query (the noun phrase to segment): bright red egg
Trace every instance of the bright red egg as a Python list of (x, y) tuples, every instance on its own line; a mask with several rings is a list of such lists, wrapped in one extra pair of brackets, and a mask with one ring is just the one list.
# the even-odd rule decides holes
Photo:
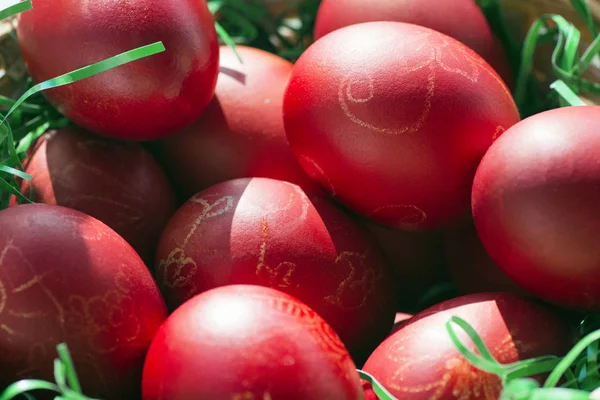
[(471, 224), (467, 224), (459, 228), (445, 232), (444, 237), (444, 247), (447, 265), (453, 281), (459, 292), (466, 294), (481, 292), (506, 292), (525, 295), (525, 291), (508, 278), (504, 273), (489, 256), (477, 234), (475, 227)]
[(29, 181), (24, 181), (21, 190), (27, 195), (31, 194), (33, 201), (59, 205), (75, 209), (98, 219), (106, 224), (128, 241), (146, 262), (152, 265), (158, 240), (163, 229), (171, 215), (176, 211), (175, 195), (164, 173), (151, 155), (140, 144), (120, 142), (100, 137), (78, 129), (69, 128), (47, 133), (38, 141), (34, 153), (27, 159), (25, 171), (34, 177)]
[(102, 0), (34, 0), (32, 10), (20, 14), (17, 30), (21, 52), (29, 73), (36, 83), (52, 78), (133, 49), (160, 41), (164, 44), (166, 51), (69, 85), (45, 91), (45, 95), (54, 106), (76, 124), (96, 133), (124, 140), (151, 140), (174, 133), (195, 121), (212, 99), (218, 71), (218, 42), (213, 20), (205, 0)]
[(274, 289), (247, 285), (232, 285), (211, 290), (192, 298), (175, 311), (162, 326), (152, 343), (144, 366), (143, 387), (143, 400), (218, 400), (222, 399), (315, 400), (331, 399), (342, 400), (363, 400), (358, 374), (348, 352), (332, 328), (308, 306), (292, 297)]
[(291, 63), (275, 55), (262, 50), (243, 46), (235, 47), (244, 61), (241, 65), (229, 46), (222, 46), (220, 57), (220, 73), (213, 100), (202, 116), (187, 129), (154, 144), (159, 158), (185, 199), (215, 184), (242, 177), (264, 177), (284, 180), (304, 186), (312, 184), (296, 160), (289, 147), (283, 125), (282, 105), (284, 92), (292, 67)]
[(316, 196), (310, 198), (295, 184), (264, 178), (243, 178), (216, 185), (194, 196), (179, 209), (169, 222), (161, 238), (157, 254), (157, 279), (170, 306), (175, 308), (196, 294), (220, 286), (232, 284), (256, 284), (281, 290), (299, 299), (317, 312), (336, 330), (357, 362), (363, 361), (390, 331), (393, 324), (396, 304), (393, 291), (393, 280), (380, 252), (364, 231), (326, 199)]
[(511, 95), (499, 76), (480, 56), (454, 39), (427, 28), (396, 22), (369, 22), (340, 29), (318, 40), (303, 54), (294, 66), (284, 100), (284, 118), (286, 133), (293, 151), (306, 171), (342, 203), (362, 215), (387, 226), (407, 230), (433, 230), (453, 225), (468, 217), (470, 206), (470, 196), (473, 177), (481, 158), (492, 143), (503, 131), (519, 121), (519, 114)]
[(376, 21), (391, 21), (408, 23), (427, 27), (454, 38), (472, 49), (484, 58), (500, 75), (510, 85), (512, 81), (512, 73), (502, 46), (491, 30), (484, 15), (478, 5), (472, 0), (378, 0), (374, 1), (354, 0), (323, 0), (318, 11), (315, 28), (315, 40), (335, 30), (354, 24)]
[(600, 232), (600, 165), (597, 158), (600, 153), (600, 137), (597, 132), (600, 121), (600, 106), (560, 108), (535, 115), (514, 126), (486, 154), (477, 172), (473, 187), (473, 214), (476, 227), (483, 244), (491, 257), (509, 278), (532, 294), (555, 304), (576, 309), (600, 311), (600, 247), (597, 242)]
[[(363, 369), (372, 375), (399, 400), (406, 399), (414, 400), (435, 398), (441, 400), (468, 399), (497, 400), (502, 388), (500, 377), (480, 370), (471, 365), (460, 353), (454, 345), (446, 329), (446, 324), (453, 315), (465, 320), (477, 331), (492, 354), (501, 363), (510, 363), (533, 357), (550, 355), (563, 356), (573, 344), (574, 336), (569, 324), (540, 305), (513, 295), (498, 293), (484, 293), (461, 297), (444, 302), (419, 313), (384, 341), (372, 354)], [(456, 326), (456, 331), (465, 343), (474, 348), (466, 335)]]
[(145, 356), (152, 339), (166, 317), (166, 306), (157, 287), (145, 265), (130, 245), (105, 224), (78, 211), (52, 205), (35, 204), (13, 207), (0, 212), (0, 350), (3, 355), (0, 361), (0, 388), (21, 379), (44, 379), (53, 381), (53, 361), (56, 356), (56, 346), (63, 342), (68, 345), (84, 392), (87, 396), (124, 400), (131, 400), (140, 394), (142, 369)]

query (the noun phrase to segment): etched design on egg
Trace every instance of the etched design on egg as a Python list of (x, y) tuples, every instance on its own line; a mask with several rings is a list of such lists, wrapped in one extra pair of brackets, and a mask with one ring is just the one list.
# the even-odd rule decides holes
[[(134, 300), (129, 296), (117, 291), (110, 291), (104, 295), (87, 297), (75, 295), (69, 297), (66, 310), (66, 316), (69, 323), (70, 332), (69, 336), (79, 338), (85, 337), (89, 348), (94, 354), (106, 354), (116, 351), (120, 348), (134, 346), (141, 331), (141, 326), (138, 319)], [(119, 331), (118, 338), (110, 332)]]
[(201, 194), (197, 194), (190, 199), (191, 202), (202, 205), (203, 209), (199, 217), (195, 220), (183, 241), (181, 247), (184, 248), (195, 233), (201, 223), (206, 220), (212, 218), (225, 214), (233, 209), (234, 198), (231, 196), (224, 196), (211, 203), (211, 202), (203, 198)]
[(414, 205), (389, 205), (387, 206), (379, 207), (367, 215), (370, 218), (377, 220), (383, 220), (390, 221), (399, 227), (410, 228), (415, 228), (426, 222), (428, 217), (426, 212), (420, 208)]
[(278, 289), (284, 289), (292, 286), (292, 279), (297, 266), (294, 262), (283, 261), (274, 267), (270, 266), (266, 261), (267, 249), (268, 246), (269, 228), (266, 218), (262, 216), (261, 221), (261, 240), (258, 259), (256, 269), (256, 273), (257, 277), (266, 279), (270, 287)]
[[(12, 359), (13, 364), (23, 367), (14, 374), (21, 378), (27, 378), (46, 370), (48, 361), (55, 357), (57, 343), (69, 342), (75, 363), (81, 366), (90, 366), (84, 370), (94, 374), (93, 378), (106, 387), (106, 380), (98, 365), (94, 345), (86, 339), (93, 319), (82, 315), (74, 319), (69, 304), (62, 304), (45, 283), (49, 281), (60, 282), (62, 277), (57, 270), (49, 270), (42, 273), (36, 273), (33, 266), (21, 251), (10, 239), (5, 244), (0, 254), (0, 342), (19, 343), (23, 359)], [(129, 314), (126, 319), (111, 318), (105, 327), (114, 326), (121, 332), (123, 320), (133, 328), (124, 345), (129, 345), (136, 338), (140, 328), (133, 309), (129, 307)], [(23, 323), (33, 324), (40, 329), (23, 332), (22, 328), (18, 329), (12, 326), (22, 326)], [(121, 313), (122, 301), (110, 305), (104, 304), (109, 310), (115, 308)], [(96, 316), (107, 309), (97, 309)], [(59, 332), (51, 329), (56, 326)], [(127, 320), (133, 319), (133, 323)]]
[[(399, 392), (426, 395), (431, 399), (441, 399), (451, 394), (456, 398), (461, 399), (477, 398), (494, 399), (498, 398), (502, 387), (500, 379), (496, 375), (485, 372), (476, 368), (461, 356), (450, 357), (444, 364), (444, 370), (441, 378), (431, 382), (424, 381), (416, 385), (407, 382), (414, 382), (414, 370), (421, 370), (423, 365), (430, 365), (436, 361), (435, 355), (425, 355), (417, 358), (412, 353), (410, 358), (399, 357), (397, 352), (402, 352), (405, 348), (400, 344), (388, 356), (392, 364), (399, 366), (386, 383), (392, 390)], [(510, 334), (504, 339), (489, 350), (501, 364), (508, 364), (518, 358), (518, 354)]]
[(380, 267), (376, 270), (367, 265), (368, 251), (362, 254), (357, 252), (346, 251), (339, 254), (335, 261), (336, 267), (343, 265), (347, 270), (347, 275), (339, 285), (334, 294), (328, 296), (324, 299), (329, 303), (345, 310), (354, 310), (364, 306), (375, 287), (375, 285), (382, 277), (383, 272)]
[[(391, 135), (399, 135), (411, 132), (417, 132), (423, 127), (430, 113), (435, 92), (437, 75), (439, 70), (457, 75), (474, 84), (478, 83), (483, 70), (490, 75), (504, 87), (504, 82), (490, 71), (483, 60), (470, 53), (461, 46), (455, 46), (453, 42), (438, 35), (429, 33), (420, 35), (404, 43), (404, 47), (409, 48), (416, 54), (421, 54), (421, 58), (412, 60), (410, 66), (403, 60), (397, 61), (400, 67), (397, 76), (407, 77), (428, 67), (427, 84), (422, 85), (422, 91), (418, 100), (419, 104), (419, 111), (412, 113), (414, 120), (406, 122), (405, 118), (399, 118), (405, 123), (400, 126), (384, 126), (377, 118), (370, 115), (368, 117), (360, 116), (359, 105), (365, 114), (370, 114), (369, 105), (377, 96), (377, 80), (370, 71), (364, 70), (353, 72), (343, 77), (338, 88), (338, 98), (341, 109), (350, 120), (361, 127), (381, 133)], [(370, 108), (376, 108), (377, 104), (372, 104)], [(418, 96), (412, 95), (412, 102)], [(387, 87), (379, 89), (387, 91)], [(428, 46), (430, 51), (424, 50)]]
[[(265, 209), (261, 206), (262, 214), (267, 217), (274, 216), (277, 218), (284, 212), (290, 221), (286, 225), (286, 231), (292, 231), (298, 229), (304, 225), (308, 215), (311, 203), (304, 191), (298, 186), (289, 182), (284, 181), (280, 181), (276, 184), (287, 186), (292, 189), (289, 193), (287, 200), (283, 207), (270, 205)], [(290, 215), (292, 211), (297, 212), (299, 211), (299, 215), (295, 216)], [(301, 207), (298, 207), (298, 203), (300, 203)]]
[[(463, 77), (474, 83), (478, 82), (483, 63), (483, 60), (478, 59), (469, 54), (465, 48), (461, 46), (452, 46), (452, 42), (447, 39), (443, 38), (440, 46), (433, 46), (433, 50), (435, 53), (435, 58), (437, 63), (444, 71), (453, 73)], [(469, 70), (467, 70), (462, 66), (466, 64), (469, 66)], [(450, 62), (453, 62), (461, 66), (452, 66)]]
[[(65, 313), (62, 305), (44, 283), (50, 278), (57, 279), (58, 275), (56, 270), (50, 270), (43, 273), (37, 273), (20, 249), (14, 245), (13, 240), (6, 240), (0, 254), (0, 342), (4, 345), (13, 345), (18, 348), (28, 341), (34, 343), (29, 347), (28, 354), (36, 346), (41, 346), (39, 340), (59, 342), (64, 339), (64, 317)], [(46, 367), (41, 363), (31, 365), (29, 356), (23, 356), (24, 359), (13, 359), (14, 365), (28, 365), (22, 370), (17, 372), (17, 376), (24, 376), (28, 373), (42, 370)], [(42, 331), (36, 330), (25, 332), (18, 328), (26, 324), (30, 324), (41, 327)], [(58, 321), (61, 332), (57, 335), (42, 328), (55, 326)]]
[[(432, 100), (435, 94), (436, 78), (436, 72), (430, 63), (427, 85), (422, 97), (422, 104), (420, 104), (420, 109), (413, 121), (401, 126), (393, 127), (386, 127), (364, 119), (358, 115), (358, 111), (352, 109), (352, 105), (364, 105), (374, 99), (375, 95), (375, 81), (368, 71), (363, 71), (359, 74), (353, 73), (348, 75), (343, 78), (338, 89), (338, 99), (341, 107), (345, 115), (353, 122), (361, 127), (385, 134), (392, 135), (400, 135), (409, 132), (418, 132), (424, 125), (430, 112), (432, 104)], [(357, 94), (357, 89), (360, 85), (367, 88), (368, 94), (361, 96)], [(421, 68), (417, 66), (413, 72)]]
[(246, 391), (248, 392), (241, 393), (237, 393), (233, 395), (232, 400), (272, 400), (272, 397), (268, 391), (264, 391), (262, 395), (257, 396), (253, 393), (250, 391)]
[(313, 309), (302, 303), (279, 297), (276, 298), (260, 294), (253, 294), (253, 298), (262, 301), (266, 301), (273, 309), (281, 312), (294, 318), (298, 318), (315, 336), (316, 342), (328, 355), (338, 362), (341, 362), (350, 358), (348, 351), (331, 326), (318, 315)]
[(196, 263), (192, 258), (187, 256), (182, 248), (176, 248), (171, 251), (166, 259), (160, 260), (157, 269), (158, 275), (163, 278), (158, 282), (163, 288), (176, 289), (185, 289), (184, 297), (188, 299), (198, 292), (196, 284), (194, 280), (198, 267)]

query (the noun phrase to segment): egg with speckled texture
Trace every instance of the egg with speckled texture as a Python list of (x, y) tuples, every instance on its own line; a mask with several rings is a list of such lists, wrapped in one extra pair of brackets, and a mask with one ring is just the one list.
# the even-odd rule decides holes
[[(355, 366), (342, 342), (333, 330), (317, 313), (296, 299), (279, 291), (265, 287), (244, 285), (231, 285), (210, 290), (187, 301), (170, 316), (160, 329), (152, 343), (144, 366), (143, 387), (143, 400), (215, 400), (219, 399), (320, 400), (363, 400), (362, 390)], [(202, 370), (202, 379), (197, 377)]]
[(498, 74), (475, 52), (453, 38), (427, 28), (399, 22), (368, 22), (341, 28), (319, 39), (304, 52), (294, 66), (284, 99), (283, 111), (286, 134), (294, 153), (306, 172), (338, 200), (352, 210), (383, 225), (405, 230), (428, 231), (446, 228), (460, 223), (469, 216), (471, 187), (478, 164), (489, 147), (501, 133), (519, 121), (519, 113), (510, 92)]
[(215, 185), (193, 196), (172, 217), (162, 235), (157, 252), (156, 277), (171, 308), (176, 308), (194, 295), (216, 287), (233, 284), (256, 284), (283, 291), (299, 299), (320, 314), (340, 336), (357, 364), (364, 362), (370, 353), (391, 330), (396, 309), (393, 278), (380, 250), (363, 230), (326, 198), (316, 195), (309, 196), (298, 186), (287, 182), (264, 178), (242, 178)]
[(165, 303), (149, 271), (132, 247), (105, 224), (78, 211), (59, 206), (42, 204), (28, 204), (0, 210), (0, 351), (3, 355), (0, 361), (0, 388), (22, 379), (42, 379), (54, 382), (53, 362), (56, 357), (56, 345), (66, 343), (70, 351), (84, 393), (90, 397), (128, 400), (139, 397), (141, 389), (141, 376), (145, 355), (152, 339), (166, 317)]
[(32, 179), (22, 181), (21, 192), (30, 195), (33, 201), (72, 208), (98, 219), (109, 226), (130, 243), (148, 265), (152, 265), (159, 237), (168, 220), (175, 211), (177, 205), (174, 191), (165, 174), (153, 157), (139, 143), (123, 142), (101, 137), (76, 128), (64, 128), (46, 133), (37, 143), (32, 153), (25, 162), (25, 172), (32, 174)]
[[(473, 327), (497, 361), (503, 365), (531, 358), (551, 355), (562, 356), (574, 345), (575, 336), (571, 325), (546, 307), (515, 295), (500, 293), (483, 293), (459, 297), (439, 304), (419, 313), (402, 325), (375, 350), (364, 366), (364, 370), (372, 375), (394, 396), (400, 400), (438, 399), (443, 400), (465, 399), (474, 400), (497, 400), (503, 387), (499, 377), (476, 368), (461, 354), (451, 339), (446, 326), (451, 317), (460, 317)], [(457, 325), (452, 325), (461, 341), (472, 349), (470, 339)]]

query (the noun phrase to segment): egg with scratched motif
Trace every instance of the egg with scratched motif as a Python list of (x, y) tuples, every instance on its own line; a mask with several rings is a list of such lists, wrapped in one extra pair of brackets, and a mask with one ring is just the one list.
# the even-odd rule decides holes
[(232, 285), (211, 290), (192, 298), (175, 311), (162, 326), (153, 341), (144, 366), (143, 385), (143, 400), (215, 400), (219, 399), (244, 400), (250, 399), (261, 400), (363, 400), (362, 391), (356, 369), (347, 350), (333, 330), (315, 311), (291, 296), (270, 288), (246, 285)]
[(374, 1), (354, 0), (323, 0), (320, 4), (315, 24), (315, 38), (318, 39), (335, 30), (351, 25), (372, 21), (394, 21), (414, 24), (430, 28), (454, 38), (474, 50), (490, 63), (509, 84), (512, 80), (512, 76), (506, 55), (499, 40), (495, 37), (480, 7), (472, 0), (378, 0)]
[(93, 397), (127, 400), (139, 397), (141, 386), (141, 376), (145, 355), (153, 337), (166, 317), (166, 307), (159, 290), (141, 259), (127, 242), (106, 225), (83, 213), (64, 207), (42, 204), (27, 204), (0, 211), (0, 354), (0, 389), (20, 379), (44, 379), (53, 381), (53, 362), (58, 344), (67, 343), (85, 394)]
[(320, 314), (337, 332), (357, 362), (364, 361), (369, 354), (390, 331), (394, 322), (395, 306), (393, 279), (380, 251), (363, 230), (325, 198), (317, 196), (308, 197), (296, 184), (266, 178), (242, 178), (221, 183), (195, 195), (178, 210), (169, 222), (160, 240), (157, 254), (156, 277), (170, 307), (175, 308), (194, 295), (216, 287), (232, 284), (253, 284), (271, 287), (285, 292), (299, 299)]
[(160, 235), (169, 218), (176, 210), (175, 194), (165, 174), (151, 155), (140, 144), (120, 142), (100, 137), (76, 128), (66, 128), (47, 133), (39, 140), (33, 153), (26, 162), (25, 171), (33, 176), (31, 180), (23, 182), (21, 189), (24, 194), (31, 194), (32, 201), (60, 205), (78, 210), (96, 218), (108, 225), (129, 242), (147, 263), (151, 263), (154, 257), (157, 243)]
[[(500, 378), (495, 375), (479, 370), (470, 364), (457, 349), (447, 332), (446, 323), (454, 316), (461, 318), (471, 325), (481, 337), (493, 356), (501, 363), (505, 364), (535, 357), (551, 355), (564, 356), (574, 343), (575, 336), (571, 325), (561, 317), (543, 306), (515, 295), (502, 293), (484, 293), (469, 295), (446, 301), (421, 312), (405, 323), (382, 343), (373, 353), (364, 366), (364, 370), (372, 375), (394, 396), (399, 400), (437, 399), (442, 400), (467, 399), (472, 400), (495, 400), (499, 398), (502, 387)], [(454, 325), (455, 331), (463, 343), (473, 350), (473, 344), (458, 326)]]
[(455, 225), (469, 216), (471, 187), (477, 166), (487, 149), (501, 133), (519, 121), (519, 114), (509, 90), (495, 71), (476, 53), (458, 41), (428, 28), (397, 22), (369, 22), (341, 28), (319, 39), (302, 55), (294, 66), (284, 99), (284, 125), (292, 150), (307, 173), (350, 209), (383, 225), (406, 230), (433, 230)]

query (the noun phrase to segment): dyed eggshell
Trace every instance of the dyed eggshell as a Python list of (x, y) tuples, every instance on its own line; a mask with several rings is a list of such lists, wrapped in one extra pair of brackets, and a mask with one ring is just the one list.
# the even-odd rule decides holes
[(363, 0), (323, 0), (318, 11), (315, 28), (315, 40), (333, 31), (347, 26), (366, 22), (381, 21), (389, 21), (409, 23), (429, 28), (454, 38), (469, 47), (485, 59), (500, 75), (510, 85), (512, 81), (512, 73), (505, 53), (499, 41), (494, 35), (481, 10), (473, 0), (382, 0), (367, 2)]
[(407, 232), (380, 226), (372, 223), (366, 223), (367, 230), (372, 233), (376, 241), (380, 246), (394, 274), (398, 301), (398, 309), (415, 309), (421, 299), (431, 287), (442, 281), (446, 272), (443, 250), (442, 234), (438, 232)]
[(188, 128), (153, 145), (159, 158), (185, 199), (215, 184), (232, 179), (246, 177), (265, 177), (284, 180), (304, 186), (313, 184), (301, 168), (290, 149), (284, 132), (282, 109), (283, 95), (292, 67), (291, 63), (275, 55), (262, 50), (241, 46), (235, 47), (244, 61), (241, 65), (229, 46), (221, 46), (220, 73), (213, 100), (201, 117)]
[(69, 128), (49, 132), (37, 142), (35, 152), (27, 159), (25, 171), (34, 177), (29, 181), (24, 181), (21, 188), (23, 193), (32, 195), (32, 199), (37, 202), (60, 205), (78, 210), (98, 219), (108, 225), (129, 242), (145, 261), (152, 265), (158, 240), (163, 229), (171, 215), (176, 211), (175, 195), (164, 173), (149, 153), (139, 144), (113, 141), (76, 129)]
[(364, 400), (379, 400), (378, 396), (375, 393), (371, 384), (366, 381), (362, 380), (361, 379), (362, 388), (363, 386), (364, 396)]
[(503, 131), (519, 121), (519, 114), (509, 91), (495, 71), (478, 55), (456, 40), (424, 27), (396, 22), (369, 22), (340, 29), (318, 40), (303, 54), (294, 66), (284, 100), (284, 118), (286, 133), (293, 151), (304, 169), (339, 201), (358, 213), (384, 225), (404, 230), (435, 230), (459, 223), (469, 216), (471, 186), (478, 163), (491, 144)]
[(364, 231), (326, 199), (316, 196), (310, 198), (295, 184), (264, 178), (243, 178), (216, 185), (194, 196), (179, 209), (169, 222), (161, 238), (157, 254), (156, 278), (171, 308), (178, 306), (194, 295), (216, 287), (232, 284), (253, 284), (275, 288), (296, 297), (320, 314), (339, 334), (358, 364), (363, 361), (389, 332), (393, 324), (396, 303), (390, 273), (379, 250)]
[[(449, 399), (498, 399), (502, 387), (500, 379), (495, 375), (484, 372), (472, 366), (458, 351), (451, 340), (446, 328), (447, 321), (453, 316), (464, 319), (477, 331), (492, 354), (501, 363), (509, 363), (533, 357), (551, 355), (563, 356), (573, 344), (573, 334), (570, 326), (559, 317), (540, 305), (510, 294), (494, 293), (484, 293), (461, 297), (441, 303), (418, 314), (389, 337), (375, 350), (364, 366), (364, 370), (372, 375), (398, 399)], [(463, 342), (474, 348), (467, 335), (456, 325), (455, 330)]]
[(155, 283), (143, 262), (129, 244), (103, 223), (78, 211), (53, 205), (34, 204), (8, 208), (0, 212), (0, 328), (0, 352), (4, 355), (0, 360), (0, 388), (21, 379), (45, 379), (53, 382), (53, 362), (57, 355), (56, 346), (63, 342), (68, 345), (84, 394), (93, 397), (130, 400), (140, 395), (142, 369), (145, 355), (153, 337), (166, 317), (166, 306)]
[(282, 400), (320, 400), (324, 399), (363, 400), (359, 378), (349, 354), (339, 338), (328, 324), (311, 309), (296, 299), (279, 291), (264, 287), (245, 285), (234, 285), (210, 290), (187, 301), (170, 316), (160, 329), (152, 343), (144, 366), (143, 387), (143, 400), (174, 400), (257, 399)]
[(600, 107), (585, 106), (562, 108), (538, 114), (523, 121), (506, 132), (506, 137), (494, 144), (481, 163), (473, 187), (473, 215), (476, 227), (483, 244), (491, 257), (509, 278), (529, 292), (549, 302), (574, 309), (600, 311), (600, 247), (597, 240), (600, 234), (600, 165), (597, 158), (600, 153), (600, 137), (597, 132), (600, 121)]
[(444, 248), (447, 265), (453, 281), (460, 293), (467, 294), (481, 292), (505, 292), (526, 295), (526, 292), (512, 281), (506, 275), (489, 256), (479, 238), (473, 224), (468, 224), (458, 228), (444, 233)]
[(212, 98), (218, 72), (218, 41), (212, 17), (204, 0), (103, 0), (33, 0), (33, 9), (19, 15), (17, 30), (21, 52), (28, 71), (35, 83), (47, 80), (139, 47), (162, 41), (167, 51), (119, 67), (87, 79), (43, 92), (48, 100), (61, 112), (78, 125), (96, 133), (124, 140), (151, 140), (177, 132), (197, 119)]

